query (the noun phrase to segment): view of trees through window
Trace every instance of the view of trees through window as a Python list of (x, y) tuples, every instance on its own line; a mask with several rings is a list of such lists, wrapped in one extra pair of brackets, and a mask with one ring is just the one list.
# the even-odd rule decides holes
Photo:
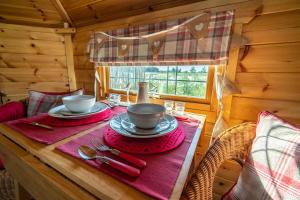
[(136, 66), (129, 67), (125, 66), (121, 66), (110, 67), (110, 88), (116, 90), (120, 90), (124, 89), (129, 81), (132, 85), (132, 90), (137, 91), (138, 87), (138, 82), (145, 81), (149, 83), (149, 91), (154, 93), (171, 95), (182, 96), (188, 96), (200, 98), (205, 98), (206, 94), (207, 81), (208, 73), (208, 66), (202, 65), (200, 66)]

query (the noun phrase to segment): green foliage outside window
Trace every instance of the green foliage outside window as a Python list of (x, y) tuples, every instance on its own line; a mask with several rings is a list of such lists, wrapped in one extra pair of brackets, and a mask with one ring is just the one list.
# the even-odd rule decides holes
[(187, 96), (201, 98), (205, 98), (206, 94), (207, 81), (208, 71), (208, 66), (201, 66), (148, 66), (144, 67), (137, 66), (129, 67), (125, 66), (117, 67), (110, 67), (110, 89), (121, 90), (127, 85), (129, 81), (132, 85), (132, 90), (137, 91), (138, 88), (137, 83), (141, 81), (145, 81), (149, 82), (149, 90), (156, 93), (161, 94), (173, 95), (182, 96)]

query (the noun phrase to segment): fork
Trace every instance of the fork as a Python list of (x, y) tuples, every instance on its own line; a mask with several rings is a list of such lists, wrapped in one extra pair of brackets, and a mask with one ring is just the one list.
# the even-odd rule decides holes
[(120, 151), (116, 149), (108, 147), (108, 146), (101, 143), (97, 143), (96, 141), (92, 140), (91, 142), (94, 147), (99, 151), (108, 151), (113, 154), (129, 162), (137, 167), (142, 168), (146, 167), (146, 161), (143, 160), (128, 154)]

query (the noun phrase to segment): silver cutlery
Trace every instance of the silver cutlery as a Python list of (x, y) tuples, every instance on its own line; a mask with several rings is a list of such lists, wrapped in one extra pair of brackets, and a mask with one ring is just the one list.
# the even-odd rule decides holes
[(80, 157), (86, 160), (94, 159), (98, 159), (102, 162), (114, 168), (115, 169), (127, 174), (128, 175), (134, 177), (136, 177), (140, 175), (140, 170), (126, 164), (110, 158), (109, 157), (97, 155), (97, 151), (90, 147), (86, 146), (83, 145), (78, 148), (78, 152), (80, 156)]
[(116, 105), (108, 102), (102, 101), (101, 102), (101, 103), (106, 104), (109, 108), (113, 108), (117, 106)]
[(23, 120), (20, 122), (34, 126), (40, 127), (43, 128), (50, 130), (54, 130), (54, 128), (48, 125), (43, 124), (36, 122), (25, 121), (25, 119), (23, 122)]
[(127, 161), (137, 167), (142, 168), (146, 167), (146, 161), (143, 160), (126, 153), (119, 151), (119, 150), (108, 147), (108, 146), (101, 143), (97, 143), (96, 141), (92, 140), (91, 142), (94, 147), (99, 151), (108, 151), (113, 154)]

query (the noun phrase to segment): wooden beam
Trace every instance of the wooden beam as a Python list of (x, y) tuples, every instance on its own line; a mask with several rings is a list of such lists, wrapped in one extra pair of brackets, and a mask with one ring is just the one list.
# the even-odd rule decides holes
[(70, 88), (70, 90), (75, 90), (77, 89), (75, 73), (74, 67), (74, 63), (73, 48), (71, 34), (66, 34), (65, 37), (65, 45), (66, 57), (66, 61), (68, 72), (68, 76)]
[(72, 21), (70, 17), (64, 8), (60, 1), (61, 0), (50, 0), (51, 2), (54, 6), (62, 18), (72, 26), (74, 27), (74, 23)]
[(57, 34), (69, 34), (74, 33), (72, 34), (76, 33), (76, 29), (74, 28), (56, 28), (55, 31)]
[[(229, 55), (229, 62), (227, 68), (226, 75), (229, 80), (233, 82), (235, 82), (236, 72), (237, 67), (239, 63), (239, 57), (240, 49), (238, 44), (237, 46), (231, 46), (230, 52)], [(227, 122), (230, 120), (230, 116), (232, 100), (232, 95), (230, 95), (223, 98), (224, 112), (223, 116)], [(234, 34), (239, 35), (243, 34), (242, 33), (242, 30), (243, 24), (235, 24), (234, 29)], [(236, 43), (235, 44), (238, 43), (242, 43), (242, 39), (240, 36), (240, 41), (231, 41)]]

